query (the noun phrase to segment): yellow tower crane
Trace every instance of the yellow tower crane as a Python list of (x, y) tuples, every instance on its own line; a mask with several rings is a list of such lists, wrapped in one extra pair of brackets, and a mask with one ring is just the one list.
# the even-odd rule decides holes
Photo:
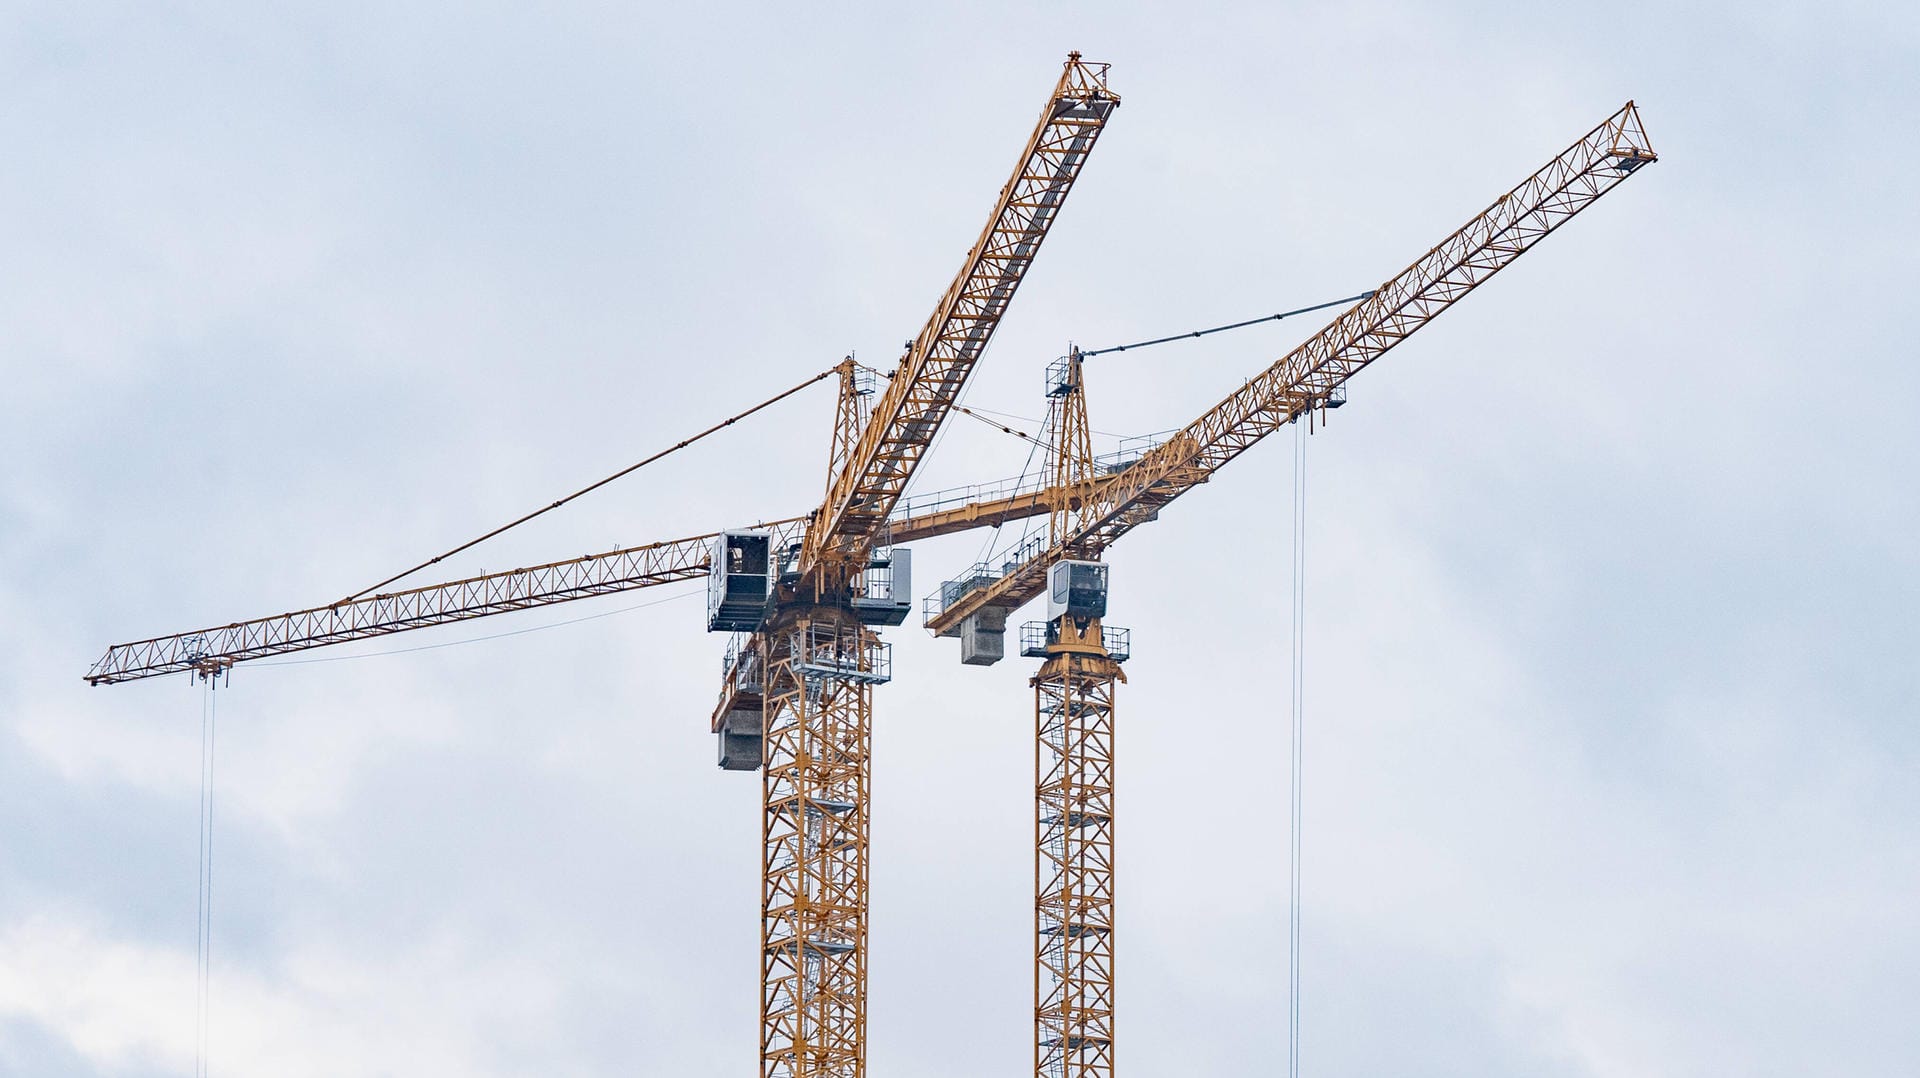
[(1108, 66), (1070, 54), (992, 214), (956, 276), (870, 406), (856, 367), (843, 363), (825, 499), (811, 514), (762, 530), (721, 533), (342, 602), (325, 607), (112, 647), (86, 676), (96, 686), (185, 670), (214, 675), (244, 660), (699, 576), (709, 578), (709, 630), (748, 633), (731, 653), (728, 687), (751, 673), (750, 710), (723, 705), (718, 730), (723, 767), (763, 771), (760, 1068), (766, 1078), (858, 1078), (865, 1071), (870, 737), (873, 687), (890, 678), (889, 651), (870, 626), (900, 624), (909, 613), (907, 553), (890, 551), (886, 528), (896, 503), (956, 401), (1119, 100), (1107, 87)]
[(1041, 593), (1054, 566), (1080, 564), (1100, 571), (1067, 586), (1031, 652), (1045, 659), (1034, 682), (1039, 720), (1036, 1073), (1053, 1076), (1112, 1074), (1112, 700), (1121, 638), (1104, 629), (1104, 548), (1268, 432), (1329, 405), (1343, 381), (1653, 157), (1631, 103), (1464, 228), (1208, 413), (1121, 471), (1099, 475), (1086, 448), (1080, 357), (1071, 355), (1049, 484), (1000, 496), (901, 501), (904, 489), (946, 418), (1119, 98), (1106, 87), (1107, 65), (1085, 63), (1072, 53), (993, 215), (946, 294), (878, 392), (852, 361), (841, 363), (825, 499), (808, 515), (410, 589), (364, 594), (314, 608), (113, 646), (85, 675), (96, 686), (183, 672), (212, 676), (254, 659), (692, 579), (707, 579), (709, 631), (734, 631), (713, 724), (721, 768), (762, 771), (761, 1073), (768, 1078), (864, 1075), (869, 779), (873, 687), (891, 678), (890, 653), (872, 627), (902, 624), (910, 608), (910, 541), (1049, 514), (1046, 546), (946, 585), (926, 608), (929, 629), (958, 636), (975, 663), (998, 659), (1007, 615)]
[[(1048, 620), (1022, 627), (1022, 653), (1042, 660), (1034, 679), (1036, 719), (1035, 1069), (1039, 1078), (1110, 1078), (1113, 1072), (1114, 944), (1114, 689), (1131, 649), (1127, 633), (1102, 629), (1107, 603), (1107, 566), (1099, 560), (1107, 548), (1271, 432), (1341, 405), (1345, 382), (1655, 157), (1633, 102), (1628, 103), (1472, 219), (1207, 412), (1137, 459), (1119, 462), (1113, 474), (1098, 475), (1088, 436), (1082, 352), (1075, 350), (1049, 370), (1052, 485), (1043, 491), (959, 507), (943, 515), (971, 526), (1049, 513), (1048, 544), (1018, 551), (999, 566), (979, 565), (928, 600), (925, 625), (937, 635), (961, 637), (961, 661), (986, 666), (1003, 656), (1006, 619), (1026, 602), (1045, 595)], [(898, 532), (933, 535), (942, 529), (937, 515)]]

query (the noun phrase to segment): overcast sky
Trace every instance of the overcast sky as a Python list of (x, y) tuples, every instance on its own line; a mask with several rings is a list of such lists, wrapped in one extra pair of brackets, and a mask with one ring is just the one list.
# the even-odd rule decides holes
[[(700, 5), (236, 4), (28, 4), (0, 12), (0, 1065), (4, 1075), (180, 1075), (192, 1071), (200, 691), (182, 678), (90, 690), (79, 677), (109, 643), (324, 603), (654, 451), (841, 358), (890, 366), (972, 243), (1068, 49), (1108, 63), (1122, 104), (968, 390), (969, 404), (1035, 418), (1049, 358), (1349, 295), (1387, 278), (1631, 97), (1662, 157), (1353, 383), (1350, 403), (1310, 444), (1303, 1068), (1313, 1076), (1912, 1076), (1920, 1066), (1920, 509), (1912, 298), (1920, 264), (1920, 18), (1896, 4), (1498, 5), (981, 5), (932, 16), (898, 3), (695, 15)], [(684, 584), (241, 669), (220, 693), (211, 1050), (215, 1073), (277, 1075), (754, 1074), (759, 781), (714, 769), (707, 723), (722, 645)], [(1120, 1038), (1125, 1075), (1267, 1076), (1284, 1072), (1287, 514), (1292, 437), (1260, 446), (1113, 550), (1112, 621), (1135, 631), (1120, 707)], [(896, 680), (877, 694), (869, 1070), (909, 1078), (1022, 1073), (1031, 1049), (1031, 662), (975, 670), (912, 625), (893, 631)], [(831, 400), (826, 386), (445, 567), (447, 577), (805, 512), (821, 495)], [(1088, 390), (1095, 429), (1137, 434), (1182, 424), (1318, 326), (1306, 319), (1095, 361)], [(1016, 474), (1026, 446), (957, 417), (916, 490)], [(981, 554), (979, 532), (917, 547), (919, 593)]]

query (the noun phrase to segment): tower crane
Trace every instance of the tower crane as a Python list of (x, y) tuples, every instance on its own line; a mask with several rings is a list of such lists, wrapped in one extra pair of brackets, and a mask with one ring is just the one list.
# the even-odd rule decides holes
[(1035, 1064), (1037, 1078), (1110, 1078), (1113, 1072), (1114, 696), (1130, 648), (1129, 634), (1104, 627), (1109, 568), (1099, 560), (1107, 548), (1269, 434), (1292, 422), (1311, 421), (1343, 403), (1345, 382), (1643, 166), (1656, 160), (1632, 101), (1256, 377), (1137, 460), (1118, 462), (1115, 474), (1097, 476), (1086, 415), (1082, 353), (1076, 349), (1049, 369), (1051, 486), (1018, 505), (969, 505), (948, 514), (970, 521), (1012, 519), (1045, 501), (1049, 522), (1045, 547), (1021, 550), (997, 568), (981, 564), (928, 599), (924, 625), (936, 635), (960, 637), (962, 663), (987, 666), (1002, 658), (1007, 616), (1044, 593), (1048, 619), (1022, 627), (1021, 651), (1042, 661), (1034, 677), (1036, 745)]
[(86, 676), (96, 686), (190, 669), (208, 677), (249, 659), (705, 575), (709, 580), (708, 630), (748, 633), (729, 653), (728, 686), (752, 672), (752, 708), (725, 707), (718, 729), (722, 767), (763, 773), (760, 1068), (766, 1078), (856, 1077), (865, 1074), (870, 735), (874, 686), (890, 679), (889, 649), (871, 627), (902, 624), (911, 608), (908, 553), (892, 550), (887, 528), (894, 506), (948, 416), (1120, 99), (1107, 86), (1108, 65), (1085, 62), (1071, 52), (983, 231), (932, 313), (875, 396), (852, 362), (843, 363), (824, 500), (813, 512), (766, 529), (717, 533), (444, 584), (352, 599), (322, 607), (112, 647)]
[(1105, 548), (1269, 432), (1332, 407), (1344, 381), (1653, 157), (1632, 102), (1476, 218), (1233, 395), (1122, 470), (1102, 475), (1087, 447), (1081, 354), (1062, 368), (1050, 483), (997, 495), (903, 502), (901, 495), (945, 420), (1119, 98), (1106, 87), (1107, 68), (1071, 54), (989, 222), (932, 315), (879, 390), (850, 359), (840, 364), (825, 498), (806, 515), (436, 584), (355, 597), (323, 606), (113, 646), (85, 675), (96, 686), (184, 672), (212, 677), (248, 660), (704, 577), (709, 631), (732, 631), (712, 724), (721, 768), (762, 772), (760, 1072), (766, 1078), (864, 1075), (870, 738), (873, 688), (891, 678), (891, 653), (874, 628), (904, 623), (912, 605), (909, 542), (1048, 514), (1047, 544), (945, 584), (924, 611), (931, 632), (961, 637), (963, 659), (983, 666), (1001, 658), (1006, 617), (1064, 576), (1060, 598), (1022, 650), (1044, 660), (1034, 682), (1040, 739), (1037, 802), (1036, 1074), (1102, 1077), (1112, 1074), (1112, 703), (1126, 636), (1104, 626)]

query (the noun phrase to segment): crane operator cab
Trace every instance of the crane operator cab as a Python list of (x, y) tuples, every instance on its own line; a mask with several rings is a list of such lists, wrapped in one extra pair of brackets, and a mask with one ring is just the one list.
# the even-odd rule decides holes
[(729, 531), (715, 537), (709, 559), (708, 592), (708, 631), (752, 631), (758, 628), (765, 615), (770, 583), (770, 534), (762, 531)]
[(1082, 627), (1088, 619), (1104, 617), (1106, 611), (1109, 567), (1102, 562), (1079, 560), (1063, 560), (1049, 567), (1047, 595), (1049, 622), (1064, 616), (1072, 616)]

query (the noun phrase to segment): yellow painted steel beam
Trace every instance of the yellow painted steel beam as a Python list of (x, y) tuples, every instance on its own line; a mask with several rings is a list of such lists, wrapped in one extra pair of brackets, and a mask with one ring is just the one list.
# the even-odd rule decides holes
[(964, 503), (947, 509), (935, 510), (895, 519), (889, 526), (891, 542), (904, 543), (1050, 514), (1060, 509), (1078, 509), (1090, 492), (1097, 499), (1099, 490), (1115, 478), (1108, 475), (1092, 481), (1090, 490), (1083, 484), (1064, 486), (1054, 485), (1019, 494)]

